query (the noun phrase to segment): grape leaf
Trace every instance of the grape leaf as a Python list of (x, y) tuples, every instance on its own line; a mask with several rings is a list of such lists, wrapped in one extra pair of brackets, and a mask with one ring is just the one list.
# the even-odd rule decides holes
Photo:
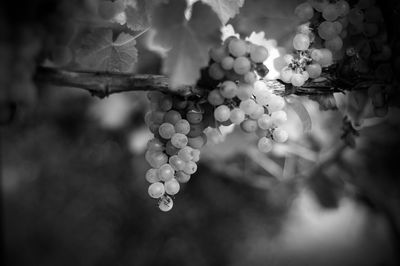
[(167, 4), (160, 5), (155, 11), (153, 26), (157, 31), (153, 41), (164, 47), (169, 47), (170, 49), (163, 63), (163, 73), (168, 75), (170, 79), (170, 85), (172, 89), (187, 85), (194, 85), (200, 76), (200, 69), (208, 65), (209, 57), (208, 52), (211, 47), (220, 44), (221, 36), (220, 28), (221, 24), (217, 16), (208, 5), (198, 2), (193, 5), (191, 20), (187, 21), (184, 16), (184, 12), (186, 8), (186, 1), (182, 0), (175, 0)]
[(294, 110), (299, 117), (302, 123), (303, 127), (303, 131), (306, 132), (310, 131), (312, 127), (312, 121), (310, 116), (307, 110), (301, 102), (297, 99), (293, 97), (287, 97), (286, 100), (287, 104)]
[(244, 0), (201, 0), (205, 3), (211, 6), (213, 10), (217, 13), (223, 25), (227, 23), (229, 19), (234, 17), (235, 15), (239, 13), (239, 8), (243, 6), (244, 2)]
[(137, 50), (135, 46), (136, 42), (133, 37), (122, 32), (114, 42), (112, 38), (112, 30), (108, 29), (95, 29), (83, 37), (76, 51), (76, 60), (81, 66), (95, 70), (109, 71), (126, 72), (131, 71), (134, 64), (137, 60)]

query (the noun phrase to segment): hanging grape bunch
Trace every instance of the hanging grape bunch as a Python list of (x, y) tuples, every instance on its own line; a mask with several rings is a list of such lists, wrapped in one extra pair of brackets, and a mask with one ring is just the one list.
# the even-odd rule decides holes
[(151, 197), (159, 200), (159, 208), (163, 211), (169, 211), (173, 205), (172, 197), (179, 192), (180, 184), (188, 182), (192, 174), (196, 172), (200, 154), (200, 149), (207, 143), (207, 137), (203, 131), (208, 127), (217, 128), (221, 125), (228, 126), (233, 124), (239, 126), (243, 132), (256, 134), (259, 138), (257, 145), (259, 150), (266, 153), (272, 150), (273, 141), (282, 143), (288, 139), (288, 132), (278, 127), (287, 120), (286, 112), (282, 110), (286, 103), (281, 96), (275, 95), (262, 79), (269, 72), (263, 63), (268, 57), (268, 52), (265, 47), (247, 42), (235, 37), (230, 37), (221, 46), (211, 49), (210, 53), (211, 61), (206, 73), (207, 77), (215, 81), (216, 87), (206, 89), (206, 93), (200, 97), (191, 98), (174, 95), (167, 95), (160, 92), (152, 92), (148, 94), (151, 105), (151, 110), (146, 116), (145, 120), (155, 138), (150, 140), (147, 147), (146, 158), (151, 167), (146, 174), (146, 179), (150, 184), (148, 192)]
[[(286, 67), (281, 70), (281, 80), (294, 86), (299, 87), (307, 85), (307, 82), (316, 82), (320, 80), (346, 78), (352, 81), (358, 79), (375, 79), (378, 84), (372, 84), (367, 92), (358, 93), (357, 97), (370, 97), (372, 101), (373, 111), (376, 116), (383, 116), (387, 113), (388, 107), (386, 103), (386, 88), (382, 85), (390, 80), (392, 71), (389, 61), (392, 52), (387, 42), (387, 34), (384, 27), (382, 13), (373, 0), (360, 0), (352, 7), (346, 0), (333, 1), (323, 0), (324, 1), (311, 0), (298, 5), (294, 12), (301, 22), (293, 39), (294, 54), (289, 54), (285, 56)], [(335, 72), (330, 70), (340, 61), (340, 66)]]

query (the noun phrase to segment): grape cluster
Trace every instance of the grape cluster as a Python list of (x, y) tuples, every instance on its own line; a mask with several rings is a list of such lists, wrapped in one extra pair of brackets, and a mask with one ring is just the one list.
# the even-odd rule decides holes
[(207, 72), (211, 78), (218, 81), (219, 85), (214, 89), (209, 92), (207, 99), (209, 104), (213, 106), (214, 110), (213, 114), (217, 125), (239, 125), (242, 130), (247, 133), (256, 133), (259, 138), (258, 147), (261, 152), (268, 152), (272, 149), (273, 141), (278, 142), (285, 142), (288, 138), (288, 132), (278, 127), (287, 120), (287, 116), (286, 112), (282, 110), (285, 106), (285, 102), (283, 98), (273, 93), (262, 79), (269, 71), (263, 63), (269, 56), (268, 51), (265, 47), (248, 42), (235, 37), (229, 37), (221, 46), (214, 48), (210, 51), (211, 64)]
[[(391, 66), (387, 63), (391, 55), (391, 50), (387, 42), (387, 36), (383, 22), (383, 16), (380, 9), (376, 6), (374, 0), (360, 0), (352, 6), (345, 0), (330, 1), (326, 0), (309, 0), (300, 4), (293, 11), (301, 23), (298, 27), (293, 42), (294, 53), (285, 56), (286, 67), (282, 68), (279, 76), (282, 81), (299, 87), (304, 85), (309, 79), (313, 80), (320, 78), (324, 70), (340, 60), (345, 63), (341, 74), (345, 74), (350, 78), (364, 74), (373, 74), (377, 80), (384, 82), (390, 80)], [(388, 111), (384, 101), (385, 91), (383, 87), (373, 85), (369, 92), (377, 116), (382, 116)]]
[(148, 192), (151, 197), (159, 200), (159, 208), (163, 211), (169, 211), (173, 205), (173, 201), (171, 197), (179, 192), (181, 183), (187, 183), (190, 179), (191, 175), (197, 171), (197, 165), (200, 155), (200, 150), (205, 144), (207, 140), (206, 136), (203, 132), (205, 125), (203, 122), (203, 112), (196, 107), (195, 103), (177, 95), (169, 95), (159, 92), (151, 92), (147, 95), (151, 103), (151, 111), (146, 114), (145, 121), (150, 130), (154, 134), (154, 138), (147, 143), (147, 150), (145, 156), (146, 160), (152, 168), (147, 171), (145, 177), (150, 184)]

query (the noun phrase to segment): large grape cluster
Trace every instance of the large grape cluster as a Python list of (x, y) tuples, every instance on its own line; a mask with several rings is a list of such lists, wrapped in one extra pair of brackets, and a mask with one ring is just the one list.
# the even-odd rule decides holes
[(285, 105), (284, 99), (280, 96), (274, 94), (262, 79), (269, 71), (263, 63), (269, 56), (268, 51), (265, 47), (248, 42), (235, 37), (230, 37), (222, 45), (211, 50), (210, 54), (212, 62), (207, 72), (211, 78), (220, 82), (217, 87), (209, 92), (207, 100), (214, 108), (214, 118), (217, 124), (228, 125), (234, 124), (239, 125), (242, 130), (247, 133), (256, 133), (259, 138), (258, 147), (261, 152), (268, 152), (272, 149), (273, 141), (282, 143), (288, 139), (288, 132), (278, 127), (287, 120), (287, 114), (283, 109)]
[[(375, 75), (376, 80), (387, 81), (391, 72), (388, 62), (392, 52), (387, 42), (387, 36), (381, 11), (375, 4), (375, 0), (360, 0), (352, 6), (345, 0), (330, 1), (326, 0), (309, 0), (295, 7), (294, 13), (301, 22), (293, 39), (294, 54), (285, 55), (286, 66), (281, 71), (280, 80), (298, 87), (302, 86), (309, 80), (314, 80), (320, 78), (325, 69), (339, 61), (344, 62), (341, 74), (346, 75), (350, 78), (361, 75)], [(375, 114), (379, 116), (386, 114), (387, 110), (384, 87), (375, 85), (369, 91), (374, 107)]]
[(204, 130), (209, 127), (216, 128), (222, 125), (226, 126), (234, 124), (239, 126), (245, 133), (256, 133), (259, 138), (257, 146), (261, 152), (270, 152), (274, 142), (285, 142), (288, 138), (288, 132), (278, 127), (287, 120), (287, 113), (282, 110), (286, 104), (283, 98), (274, 94), (262, 79), (269, 71), (263, 63), (268, 57), (268, 52), (266, 48), (231, 36), (221, 46), (211, 49), (210, 54), (211, 59), (209, 67), (205, 70), (206, 80), (213, 80), (208, 84), (215, 84), (209, 88), (205, 88), (205, 94), (196, 96), (187, 96), (171, 95), (160, 92), (149, 92), (148, 97), (151, 104), (151, 111), (146, 114), (145, 122), (155, 137), (148, 142), (145, 157), (151, 167), (146, 173), (146, 179), (150, 184), (148, 192), (151, 197), (157, 199), (159, 208), (163, 211), (169, 211), (173, 205), (173, 196), (179, 192), (180, 184), (188, 182), (190, 178), (197, 170), (197, 163), (200, 158), (200, 149), (208, 142)]
[(145, 121), (150, 130), (155, 137), (148, 142), (145, 157), (151, 167), (146, 173), (145, 178), (150, 184), (148, 192), (151, 197), (159, 200), (159, 208), (163, 211), (169, 211), (173, 205), (173, 201), (171, 197), (179, 192), (181, 183), (187, 183), (190, 179), (191, 175), (197, 171), (197, 165), (200, 155), (200, 150), (205, 144), (207, 140), (206, 136), (203, 132), (205, 125), (203, 121), (203, 111), (199, 110), (195, 103), (177, 95), (169, 95), (159, 92), (151, 92), (147, 95), (151, 103), (151, 111), (146, 114)]

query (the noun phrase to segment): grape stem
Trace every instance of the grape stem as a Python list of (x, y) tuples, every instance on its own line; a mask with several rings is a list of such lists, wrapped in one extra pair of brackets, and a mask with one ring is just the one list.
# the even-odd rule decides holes
[[(202, 95), (202, 89), (191, 86), (185, 86), (174, 91), (170, 90), (169, 85), (168, 78), (162, 75), (121, 73), (102, 71), (76, 70), (65, 69), (41, 66), (37, 68), (36, 73), (34, 78), (37, 85), (49, 85), (65, 87), (72, 87), (85, 90), (98, 97), (103, 98), (115, 93), (134, 91), (161, 91), (178, 94), (186, 96), (193, 95)], [(349, 83), (345, 82), (339, 82), (328, 80), (324, 82), (309, 82), (301, 87), (293, 87), (292, 85), (286, 84), (278, 80), (267, 81), (267, 85), (277, 94), (283, 96), (293, 94), (306, 96), (307, 95), (328, 95), (338, 92), (343, 92), (347, 90), (365, 89), (372, 85), (371, 81), (359, 81), (356, 86), (353, 82)]]

